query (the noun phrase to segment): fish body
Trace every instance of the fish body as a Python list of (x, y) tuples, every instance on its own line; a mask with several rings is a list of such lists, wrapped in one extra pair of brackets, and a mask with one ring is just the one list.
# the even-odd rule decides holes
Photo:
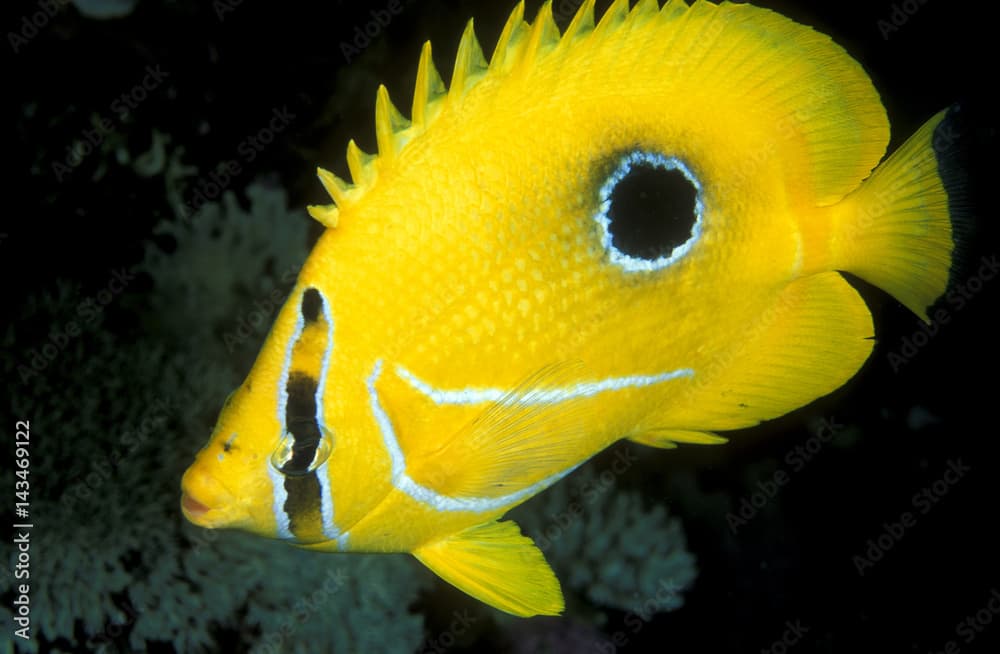
[(321, 169), (320, 179), (336, 203), (309, 212), (328, 227), (312, 251), (248, 378), (226, 402), (211, 438), (183, 479), (182, 509), (195, 525), (238, 528), (322, 551), (411, 552), (446, 580), (489, 604), (519, 616), (561, 612), (560, 585), (537, 548), (502, 516), (622, 437), (657, 447), (726, 441), (714, 432), (748, 427), (806, 404), (846, 383), (872, 352), (873, 325), (865, 303), (838, 271), (849, 271), (884, 289), (922, 317), (947, 286), (956, 233), (941, 170), (944, 149), (933, 145), (947, 114), (937, 114), (881, 166), (890, 128), (876, 91), (860, 66), (829, 38), (768, 10), (746, 5), (641, 1), (633, 8), (616, 1), (596, 24), (588, 1), (561, 35), (546, 3), (530, 25), (518, 4), (487, 62), (469, 24), (458, 51), (450, 88), (444, 88), (426, 43), (420, 59), (411, 119), (403, 118), (380, 87), (376, 112), (377, 157), (348, 146), (352, 185)]

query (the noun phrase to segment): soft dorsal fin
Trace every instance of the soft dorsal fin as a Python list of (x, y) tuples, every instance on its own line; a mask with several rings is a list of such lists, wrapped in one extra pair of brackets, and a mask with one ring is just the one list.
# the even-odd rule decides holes
[(565, 391), (580, 381), (581, 363), (560, 363), (545, 367), (530, 376), (501, 399), (489, 405), (473, 420), (432, 451), (421, 452), (408, 460), (408, 473), (418, 483), (429, 486), (445, 496), (459, 498), (492, 498), (509, 495), (535, 484), (555, 481), (579, 460), (579, 442), (591, 421), (592, 405), (583, 397), (575, 397)]
[(451, 537), (421, 547), (413, 552), (414, 556), (443, 579), (468, 594), (498, 609), (517, 616), (528, 617), (535, 615), (559, 615), (564, 607), (563, 596), (557, 579), (541, 553), (530, 538), (523, 536), (514, 521), (488, 523), (469, 529)]

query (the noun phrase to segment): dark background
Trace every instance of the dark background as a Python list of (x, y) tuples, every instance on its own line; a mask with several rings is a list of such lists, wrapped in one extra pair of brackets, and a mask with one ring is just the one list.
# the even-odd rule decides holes
[[(862, 372), (848, 386), (791, 415), (733, 436), (729, 446), (647, 454), (623, 482), (665, 502), (682, 518), (701, 572), (682, 609), (658, 616), (633, 634), (623, 613), (610, 611), (604, 632), (627, 631), (628, 641), (619, 651), (781, 652), (787, 624), (799, 621), (809, 629), (787, 652), (939, 652), (953, 639), (961, 652), (997, 652), (1000, 624), (992, 624), (968, 644), (955, 632), (957, 623), (987, 606), (993, 589), (1000, 598), (997, 523), (996, 403), (1000, 371), (995, 317), (1000, 280), (992, 280), (960, 310), (948, 305), (950, 320), (901, 366), (891, 360), (920, 329), (917, 319), (879, 292), (860, 285), (875, 314), (878, 345)], [(4, 306), (14, 306), (58, 277), (77, 279), (93, 293), (107, 282), (108, 269), (136, 264), (156, 222), (172, 215), (159, 180), (146, 180), (93, 154), (61, 178), (52, 167), (96, 113), (107, 116), (130, 152), (146, 151), (154, 126), (185, 146), (186, 160), (204, 171), (242, 154), (240, 144), (266, 124), (275, 108), (286, 107), (296, 118), (230, 182), (235, 192), (261, 176), (287, 188), (293, 207), (327, 200), (313, 173), (317, 164), (346, 176), (343, 153), (348, 137), (374, 151), (373, 108), (376, 85), (383, 81), (406, 115), (421, 42), (432, 39), (438, 65), (447, 80), (461, 28), (471, 15), (488, 54), (511, 7), (511, 2), (400, 0), (402, 10), (360, 51), (346, 56), (343, 48), (386, 2), (223, 3), (144, 0), (125, 19), (97, 20), (82, 17), (73, 6), (60, 9), (16, 54), (7, 46), (4, 99), (13, 138), (6, 153), (10, 172), (0, 246)], [(967, 114), (968, 182), (980, 229), (969, 245), (959, 283), (976, 274), (981, 257), (1000, 254), (993, 189), (996, 136), (996, 107), (987, 100), (997, 80), (995, 24), (979, 2), (758, 2), (831, 35), (867, 68), (880, 92), (893, 128), (892, 149), (937, 110), (961, 100)], [(857, 436), (848, 446), (826, 445), (778, 491), (778, 500), (733, 535), (725, 516), (787, 464), (786, 457), (815, 433), (816, 420), (827, 417)], [(941, 480), (950, 462), (960, 461), (971, 469), (861, 577), (854, 560), (913, 504), (911, 497)], [(111, 106), (116, 97), (142, 80), (147, 66), (161, 67), (169, 76), (123, 120)], [(11, 31), (38, 6), (31, 2), (8, 14), (4, 24)], [(484, 639), (468, 651), (510, 648)], [(539, 3), (529, 1), (525, 15), (533, 17)]]

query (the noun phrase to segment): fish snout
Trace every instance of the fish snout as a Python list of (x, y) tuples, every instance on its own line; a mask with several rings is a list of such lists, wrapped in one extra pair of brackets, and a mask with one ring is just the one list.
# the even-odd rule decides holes
[(235, 508), (234, 499), (227, 489), (217, 479), (193, 466), (187, 470), (180, 485), (182, 490), (181, 505), (182, 512), (189, 521), (196, 525), (209, 528), (226, 526), (232, 522), (232, 513)]

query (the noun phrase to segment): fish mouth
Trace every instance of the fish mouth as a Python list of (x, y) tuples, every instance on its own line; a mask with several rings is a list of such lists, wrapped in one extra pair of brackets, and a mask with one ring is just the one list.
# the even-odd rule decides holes
[(181, 505), (182, 511), (189, 521), (196, 523), (202, 516), (210, 511), (210, 507), (203, 504), (194, 498), (186, 492), (182, 492)]
[(185, 518), (195, 525), (207, 528), (225, 527), (234, 521), (238, 508), (231, 494), (224, 486), (211, 475), (202, 470), (192, 467), (185, 474), (181, 482), (181, 496), (180, 507)]

